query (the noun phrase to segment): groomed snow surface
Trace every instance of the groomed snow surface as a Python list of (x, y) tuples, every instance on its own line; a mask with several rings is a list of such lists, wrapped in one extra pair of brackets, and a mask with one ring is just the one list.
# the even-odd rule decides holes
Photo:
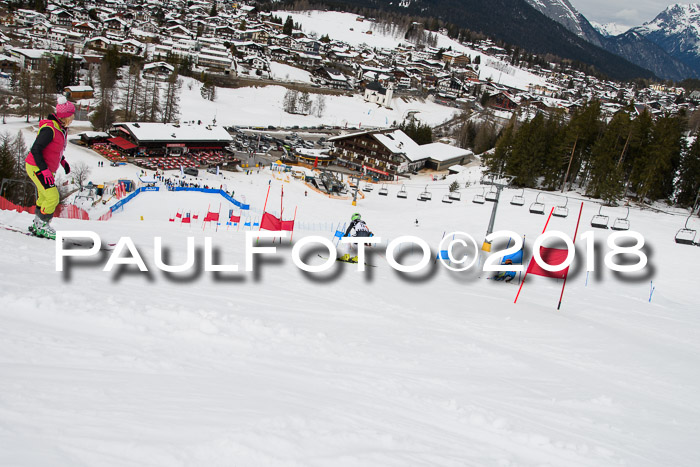
[[(700, 248), (676, 245), (672, 238), (683, 221), (681, 217), (631, 210), (631, 227), (645, 235), (650, 263), (643, 276), (614, 275), (601, 264), (609, 231), (598, 231), (598, 273), (585, 276), (583, 256), (577, 260), (567, 284), (562, 311), (555, 311), (562, 284), (552, 279), (529, 277), (517, 305), (512, 304), (518, 286), (487, 280), (487, 274), (456, 274), (438, 266), (420, 274), (398, 274), (387, 263), (380, 248), (369, 260), (377, 266), (359, 274), (352, 265), (336, 264), (330, 272), (307, 275), (292, 265), (290, 244), (277, 242), (278, 256), (262, 259), (254, 273), (208, 273), (203, 271), (203, 236), (211, 236), (220, 254), (217, 263), (244, 265), (244, 232), (167, 222), (178, 209), (217, 209), (223, 198), (204, 194), (159, 192), (141, 194), (107, 222), (55, 219), (58, 229), (97, 231), (106, 241), (130, 235), (151, 271), (145, 274), (132, 267), (102, 273), (103, 260), (74, 260), (64, 273), (55, 272), (55, 243), (0, 229), (0, 465), (7, 466), (516, 466), (698, 466), (700, 319), (697, 310), (697, 266)], [(294, 233), (295, 241), (309, 235), (332, 236), (331, 227), (358, 210), (376, 235), (387, 241), (406, 234), (422, 237), (435, 251), (444, 231), (463, 230), (482, 240), (492, 207), (470, 203), (478, 188), (463, 189), (462, 201), (447, 205), (440, 202), (454, 176), (437, 183), (422, 175), (407, 182), (408, 199), (397, 199), (398, 185), (390, 185), (388, 198), (372, 191), (353, 208), (350, 201), (330, 200), (295, 181), (282, 183), (265, 170), (251, 175), (228, 173), (226, 183), (260, 212), (271, 180), (270, 208), (279, 211), (279, 193), (283, 185), (285, 219), (298, 207), (297, 219), (307, 227)], [(495, 226), (526, 235), (529, 247), (543, 228), (545, 217), (527, 213), (536, 193), (525, 191), (526, 207), (507, 203), (517, 191), (505, 190)], [(188, 273), (167, 274), (155, 269), (153, 236), (162, 236), (170, 264), (184, 263), (186, 237), (195, 236), (198, 268)], [(568, 219), (553, 218), (548, 229), (573, 233), (579, 202), (571, 200)], [(27, 227), (30, 215), (0, 210), (1, 224)], [(90, 161), (88, 152), (69, 145), (67, 159)], [(585, 203), (581, 231), (585, 231), (598, 206)], [(92, 176), (108, 178), (110, 169), (138, 172), (132, 168), (103, 168)], [(433, 201), (415, 200), (428, 184)], [(474, 169), (457, 176), (461, 184), (476, 177)], [(403, 261), (409, 264), (418, 260), (406, 245)], [(562, 201), (549, 195), (544, 198), (548, 209)], [(311, 252), (307, 261), (319, 265), (323, 260)], [(609, 211), (612, 218), (625, 213), (619, 209)], [(578, 241), (579, 254), (585, 255), (584, 242)], [(656, 288), (650, 303), (650, 280)]]

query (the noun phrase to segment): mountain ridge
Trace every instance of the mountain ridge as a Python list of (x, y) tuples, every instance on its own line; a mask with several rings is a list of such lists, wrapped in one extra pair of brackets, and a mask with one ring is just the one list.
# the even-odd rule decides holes
[(323, 3), (332, 8), (340, 9), (351, 7), (376, 11), (391, 11), (419, 17), (433, 17), (443, 21), (523, 48), (531, 53), (542, 54), (551, 54), (595, 67), (598, 71), (614, 79), (625, 80), (637, 78), (654, 78), (653, 73), (585, 40), (570, 31), (566, 27), (544, 15), (525, 0), (418, 0), (395, 2), (387, 2), (383, 0), (328, 0)]

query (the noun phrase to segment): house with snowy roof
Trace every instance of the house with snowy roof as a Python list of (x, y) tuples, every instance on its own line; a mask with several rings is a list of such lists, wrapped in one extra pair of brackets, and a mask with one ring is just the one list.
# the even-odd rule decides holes
[(115, 123), (113, 128), (110, 132), (113, 136), (109, 141), (126, 151), (132, 150), (138, 147), (145, 155), (179, 155), (194, 151), (210, 150), (215, 151), (221, 151), (234, 140), (229, 133), (222, 126), (204, 125), (184, 125), (168, 123), (153, 123), (132, 122), (128, 123)]
[(471, 158), (473, 154), (471, 151), (442, 143), (432, 143), (420, 146), (401, 130), (397, 129), (365, 131), (333, 137), (327, 140), (333, 144), (333, 149), (332, 153), (336, 158), (337, 163), (355, 170), (361, 171), (381, 180), (395, 180), (401, 175), (427, 166), (439, 170), (443, 170), (452, 165), (461, 164)]
[(40, 69), (41, 63), (43, 61), (48, 63), (52, 57), (48, 50), (39, 49), (13, 48), (8, 50), (9, 55), (18, 59), (19, 68), (31, 71), (35, 71)]

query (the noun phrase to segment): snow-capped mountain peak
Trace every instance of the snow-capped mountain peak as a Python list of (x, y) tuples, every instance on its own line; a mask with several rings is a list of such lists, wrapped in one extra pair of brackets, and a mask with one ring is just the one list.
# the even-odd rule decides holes
[(673, 4), (668, 7), (653, 20), (644, 24), (639, 29), (649, 33), (660, 30), (663, 30), (667, 35), (683, 33), (690, 29), (697, 33), (700, 29), (700, 4)]
[(671, 55), (697, 70), (700, 70), (700, 4), (673, 4), (668, 7), (651, 21), (634, 29), (634, 30), (659, 46)]
[(629, 30), (629, 27), (613, 22), (602, 24), (592, 21), (590, 21), (591, 25), (601, 34), (606, 37), (612, 37), (617, 36), (624, 33)]
[(570, 31), (587, 41), (596, 45), (602, 46), (602, 39), (598, 33), (591, 25), (587, 19), (571, 4), (569, 0), (525, 0), (528, 4), (546, 16), (562, 25)]
[(562, 24), (581, 37), (583, 37), (583, 32), (579, 18), (580, 14), (571, 4), (568, 0), (526, 0), (531, 6), (550, 18)]

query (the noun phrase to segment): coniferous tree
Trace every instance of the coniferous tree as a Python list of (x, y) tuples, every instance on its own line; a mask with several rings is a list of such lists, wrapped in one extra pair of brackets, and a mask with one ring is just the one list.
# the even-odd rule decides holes
[[(489, 172), (496, 173), (507, 173), (510, 175), (516, 175), (506, 171), (506, 162), (512, 155), (515, 139), (517, 119), (516, 115), (514, 114), (504, 129), (496, 145), (495, 150), (492, 154), (485, 154), (483, 160)], [(521, 182), (516, 178), (514, 184), (521, 185)]]
[(653, 156), (648, 159), (641, 175), (641, 182), (637, 189), (638, 195), (643, 199), (655, 200), (672, 198), (674, 188), (673, 182), (680, 162), (680, 157), (685, 145), (682, 135), (683, 126), (682, 119), (678, 116), (667, 116), (657, 119), (654, 126), (650, 151)]
[(533, 187), (537, 185), (537, 179), (540, 174), (540, 169), (542, 165), (541, 155), (546, 152), (548, 143), (544, 134), (545, 121), (543, 115), (538, 113), (532, 120), (523, 124), (514, 136), (511, 155), (506, 159), (505, 170), (507, 174), (515, 176), (518, 185)]
[(628, 149), (622, 160), (622, 166), (625, 174), (626, 182), (626, 191), (623, 195), (627, 195), (627, 190), (630, 189), (636, 193), (642, 182), (644, 169), (648, 161), (652, 156), (650, 150), (654, 124), (651, 114), (645, 110), (632, 122), (630, 142)]
[(292, 35), (294, 23), (292, 17), (288, 16), (283, 26), (282, 33), (286, 35), (290, 36)]
[(564, 172), (562, 179), (564, 191), (580, 177), (581, 185), (587, 176), (592, 148), (599, 136), (603, 126), (600, 120), (600, 103), (596, 101), (586, 102), (583, 107), (574, 113), (567, 127), (558, 149), (562, 158), (561, 162)]
[[(17, 178), (17, 172), (16, 161), (12, 152), (10, 138), (8, 134), (4, 133), (0, 136), (0, 180), (5, 179), (13, 179)], [(17, 186), (12, 183), (5, 185), (4, 191), (0, 195), (11, 201), (16, 201)]]
[(559, 113), (553, 113), (547, 119), (544, 127), (547, 151), (541, 155), (541, 173), (543, 177), (542, 184), (545, 188), (551, 190), (559, 188), (562, 178), (560, 145), (565, 129), (562, 123), (562, 115)]
[(628, 114), (621, 112), (613, 117), (602, 136), (593, 146), (591, 161), (591, 176), (587, 188), (587, 194), (594, 197), (603, 199), (608, 204), (614, 204), (622, 195), (624, 188), (623, 170), (621, 162), (628, 147), (631, 136), (631, 122)]
[(681, 206), (692, 207), (697, 195), (700, 190), (700, 138), (696, 137), (694, 141), (687, 152), (682, 156), (679, 173), (678, 186), (676, 196), (676, 200)]

